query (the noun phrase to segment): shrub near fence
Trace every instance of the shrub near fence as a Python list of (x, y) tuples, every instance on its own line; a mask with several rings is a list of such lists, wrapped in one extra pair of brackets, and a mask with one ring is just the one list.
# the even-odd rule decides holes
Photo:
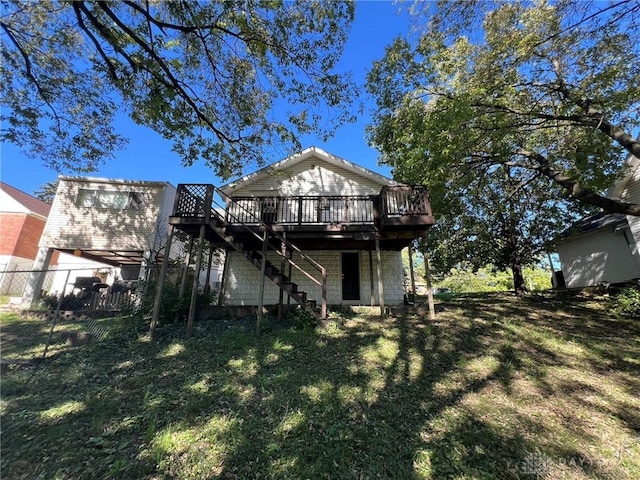
[[(39, 302), (32, 307), (36, 310), (55, 310), (60, 302), (60, 310), (105, 311), (119, 311), (147, 313), (152, 310), (155, 299), (155, 292), (160, 270), (159, 266), (154, 265), (146, 268), (146, 280), (135, 280), (125, 281), (119, 279), (120, 271), (113, 267), (89, 267), (70, 269), (52, 269), (45, 271), (17, 270), (13, 269), (0, 272), (0, 310), (11, 306), (25, 308), (30, 307), (21, 304), (30, 276), (35, 273), (44, 273), (45, 277)], [(183, 279), (184, 265), (173, 265), (167, 269), (164, 289), (168, 298), (166, 303), (177, 302)], [(214, 278), (210, 278), (208, 289), (202, 283), (199, 287), (198, 304), (214, 304), (220, 285)], [(194, 271), (190, 267), (184, 281), (183, 300), (190, 301)]]
[(40, 300), (33, 307), (38, 310), (56, 309), (61, 302), (60, 308), (66, 310), (118, 310), (128, 305), (132, 300), (132, 293), (136, 282), (124, 282), (118, 279), (119, 273), (117, 269), (110, 267), (93, 268), (85, 267), (73, 269), (52, 269), (44, 271), (20, 270), (6, 270), (0, 273), (0, 307), (17, 306), (24, 308), (30, 307), (22, 304), (22, 299), (32, 275), (44, 273), (45, 277), (42, 285)]
[[(118, 270), (108, 267), (94, 270), (82, 269), (61, 269), (38, 272), (16, 270), (0, 272), (0, 286), (4, 285), (7, 294), (0, 295), (0, 315), (2, 322), (2, 335), (14, 336), (13, 330), (18, 331), (20, 336), (28, 336), (34, 348), (27, 350), (31, 357), (21, 360), (30, 360), (54, 351), (101, 339), (108, 333), (111, 324), (119, 324), (121, 318), (131, 317), (148, 318), (153, 308), (160, 269), (153, 265), (147, 269), (147, 280), (126, 281), (118, 280)], [(185, 278), (182, 301), (178, 301), (183, 283), (184, 265), (168, 267), (161, 303), (161, 323), (170, 323), (185, 318), (189, 307), (194, 271), (189, 269)], [(21, 300), (32, 273), (44, 273), (43, 292), (38, 301), (31, 305), (22, 305)], [(199, 287), (197, 305), (215, 304), (219, 285), (215, 282), (210, 282), (210, 288)], [(11, 357), (11, 351), (2, 351), (3, 367)]]

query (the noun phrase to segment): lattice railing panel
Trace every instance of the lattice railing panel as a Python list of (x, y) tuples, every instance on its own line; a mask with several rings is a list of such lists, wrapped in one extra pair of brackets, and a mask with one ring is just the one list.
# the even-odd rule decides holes
[(212, 186), (205, 184), (181, 184), (178, 189), (177, 196), (178, 196), (174, 213), (175, 216), (185, 216), (202, 217), (206, 216), (207, 209), (211, 209), (211, 205), (206, 205), (207, 191)]

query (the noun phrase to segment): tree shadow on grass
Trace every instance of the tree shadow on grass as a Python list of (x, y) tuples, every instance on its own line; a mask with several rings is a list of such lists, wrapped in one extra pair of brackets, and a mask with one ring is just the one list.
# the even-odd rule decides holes
[[(197, 325), (195, 338), (185, 341), (182, 328), (164, 327), (155, 343), (126, 331), (97, 344), (60, 354), (31, 372), (26, 369), (3, 379), (3, 444), (15, 446), (2, 454), (2, 478), (48, 478), (57, 474), (60, 478), (361, 478), (437, 478), (448, 477), (507, 478), (546, 473), (549, 463), (586, 457), (584, 445), (599, 441), (588, 429), (573, 431), (567, 426), (556, 426), (542, 415), (527, 411), (523, 389), (544, 385), (537, 395), (558, 394), (558, 386), (547, 378), (549, 369), (562, 367), (568, 358), (527, 337), (525, 331), (501, 322), (503, 305), (466, 301), (465, 305), (453, 304), (433, 322), (409, 313), (395, 318), (357, 317), (321, 333), (273, 329), (258, 337), (248, 332), (230, 330), (212, 335), (206, 321)], [(604, 478), (610, 472), (593, 461), (576, 466), (583, 476)], [(576, 386), (561, 393), (567, 397), (603, 394)], [(516, 303), (521, 318), (540, 310)], [(531, 404), (534, 410), (546, 402), (535, 397)], [(576, 443), (565, 441), (580, 435)], [(612, 408), (624, 410), (623, 402)]]

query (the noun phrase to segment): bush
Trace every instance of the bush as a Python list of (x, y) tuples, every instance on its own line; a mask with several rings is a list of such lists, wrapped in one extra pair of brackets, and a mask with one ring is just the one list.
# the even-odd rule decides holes
[(285, 314), (285, 319), (291, 322), (294, 328), (298, 330), (302, 330), (313, 329), (318, 325), (318, 320), (312, 312), (308, 310), (301, 308), (296, 309)]
[[(172, 282), (165, 282), (163, 289), (160, 303), (159, 324), (165, 324), (175, 322), (176, 317), (179, 319), (187, 315), (190, 302), (190, 289), (185, 289), (185, 293), (181, 302), (179, 302), (179, 285)], [(154, 280), (139, 283), (138, 290), (139, 294), (143, 294), (141, 300), (135, 307), (131, 313), (146, 317), (152, 313), (154, 306), (157, 284)]]
[(618, 313), (625, 316), (640, 318), (640, 281), (637, 286), (624, 288), (614, 299), (614, 310)]
[(84, 308), (91, 304), (92, 296), (92, 292), (80, 292), (77, 294), (71, 293), (64, 296), (61, 300), (59, 296), (51, 294), (52, 295), (46, 294), (42, 295), (35, 308), (39, 310), (56, 310), (60, 304), (60, 310), (76, 310)]

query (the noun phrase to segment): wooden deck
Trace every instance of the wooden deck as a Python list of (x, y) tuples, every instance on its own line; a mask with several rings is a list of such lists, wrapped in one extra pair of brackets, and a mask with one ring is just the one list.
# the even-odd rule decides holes
[(379, 195), (362, 196), (226, 197), (211, 185), (201, 184), (180, 184), (173, 213), (168, 222), (178, 229), (192, 235), (197, 235), (202, 224), (206, 226), (205, 239), (224, 248), (226, 243), (220, 234), (220, 227), (239, 241), (248, 244), (255, 242), (255, 233), (263, 230), (265, 225), (294, 242), (302, 249), (371, 249), (377, 238), (384, 250), (398, 250), (407, 246), (412, 239), (422, 236), (435, 223), (429, 203), (427, 188), (420, 186), (383, 187)]

